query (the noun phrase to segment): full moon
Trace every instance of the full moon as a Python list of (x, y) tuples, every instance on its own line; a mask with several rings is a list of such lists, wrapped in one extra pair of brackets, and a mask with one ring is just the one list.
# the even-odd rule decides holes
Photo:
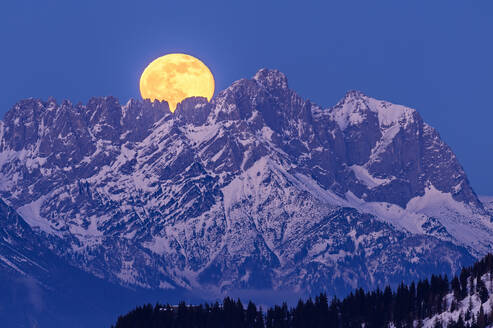
[(177, 53), (163, 56), (156, 59), (147, 66), (143, 72), (140, 81), (140, 91), (143, 99), (167, 101), (172, 112), (174, 112), (178, 103), (189, 97), (205, 97), (209, 102), (214, 94), (215, 85), (214, 78), (208, 67), (200, 60), (190, 55)]

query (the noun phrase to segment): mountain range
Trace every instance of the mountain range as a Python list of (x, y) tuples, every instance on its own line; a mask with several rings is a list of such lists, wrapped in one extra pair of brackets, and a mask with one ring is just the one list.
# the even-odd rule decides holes
[[(114, 97), (92, 98), (86, 105), (35, 99), (22, 100), (11, 109), (0, 123), (0, 197), (2, 201), (0, 266), (4, 272), (12, 272), (46, 286), (51, 285), (41, 274), (46, 254), (83, 275), (125, 288), (167, 291), (197, 291), (198, 295), (211, 298), (244, 291), (310, 294), (322, 291), (342, 296), (357, 287), (370, 288), (422, 278), (432, 273), (452, 274), (493, 249), (493, 201), (488, 198), (478, 198), (456, 156), (434, 128), (427, 124), (416, 110), (369, 97), (358, 91), (350, 91), (333, 107), (323, 108), (301, 97), (289, 88), (286, 76), (277, 70), (261, 69), (253, 78), (236, 81), (209, 102), (203, 98), (186, 98), (172, 114), (166, 102), (129, 100), (124, 106)], [(25, 259), (14, 254), (19, 248), (33, 251)]]

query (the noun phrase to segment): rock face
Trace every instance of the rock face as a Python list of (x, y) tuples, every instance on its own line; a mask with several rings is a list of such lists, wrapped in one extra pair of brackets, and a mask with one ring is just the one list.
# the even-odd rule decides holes
[(220, 93), (209, 104), (204, 98), (188, 98), (172, 114), (165, 103), (132, 100), (122, 106), (112, 97), (91, 99), (86, 106), (31, 99), (22, 101), (11, 109), (0, 123), (0, 196), (16, 209), (50, 249), (74, 265), (96, 276), (122, 284), (154, 288), (198, 288), (217, 293), (239, 289), (253, 289), (346, 292), (352, 288), (395, 283), (435, 272), (452, 272), (493, 248), (493, 228), (489, 215), (470, 186), (464, 171), (451, 150), (415, 110), (368, 97), (352, 90), (333, 108), (324, 109), (305, 100), (288, 88), (287, 78), (279, 71), (262, 69), (253, 78), (238, 81)]

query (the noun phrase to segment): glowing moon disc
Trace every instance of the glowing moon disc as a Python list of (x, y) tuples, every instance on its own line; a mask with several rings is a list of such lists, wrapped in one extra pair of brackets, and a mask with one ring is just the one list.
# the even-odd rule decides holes
[(140, 90), (142, 98), (153, 100), (167, 101), (172, 112), (174, 112), (178, 103), (186, 98), (198, 96), (207, 98), (210, 101), (214, 93), (215, 85), (213, 75), (207, 66), (197, 58), (189, 55), (176, 53), (178, 54), (169, 54), (156, 59), (148, 65), (142, 74), (140, 81)]

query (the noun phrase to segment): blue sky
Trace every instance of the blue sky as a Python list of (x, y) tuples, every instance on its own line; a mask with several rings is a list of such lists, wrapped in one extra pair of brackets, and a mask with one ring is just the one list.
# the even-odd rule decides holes
[(479, 194), (493, 194), (493, 103), (493, 0), (459, 1), (264, 1), (135, 1), (15, 0), (0, 4), (0, 68), (0, 117), (18, 100), (28, 97), (67, 99), (85, 102), (92, 96), (115, 95), (123, 101), (139, 96), (138, 82), (141, 72), (150, 61), (169, 52), (189, 53), (203, 60), (214, 73), (218, 91), (242, 77), (250, 77), (261, 67), (276, 68), (287, 74), (291, 87), (301, 95), (325, 107), (333, 105), (350, 89), (358, 89), (371, 96), (416, 108), (427, 122), (438, 129), (442, 137), (454, 150)]

